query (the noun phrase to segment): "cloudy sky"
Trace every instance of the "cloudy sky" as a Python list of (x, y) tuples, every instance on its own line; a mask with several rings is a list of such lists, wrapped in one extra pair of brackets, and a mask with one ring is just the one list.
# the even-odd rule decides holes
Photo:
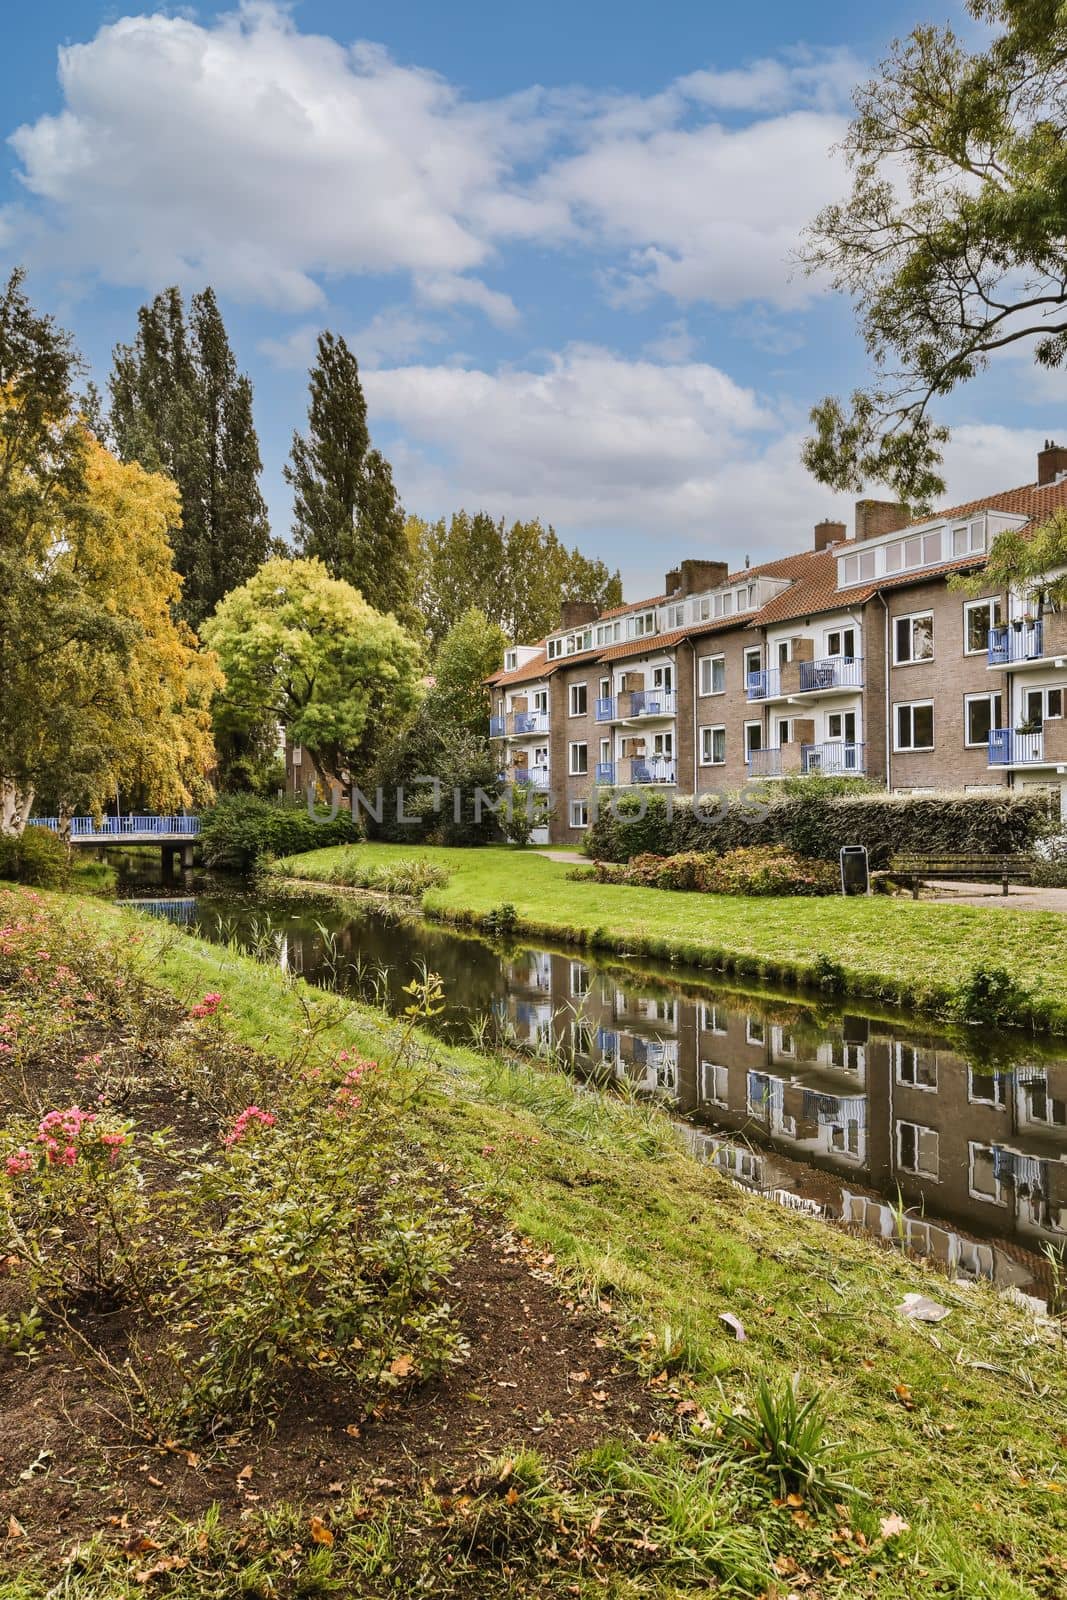
[[(551, 520), (563, 536), (623, 569), (629, 594), (657, 588), (664, 569), (686, 554), (760, 559), (806, 542), (813, 520), (849, 509), (804, 476), (797, 449), (812, 401), (863, 381), (865, 367), (848, 306), (798, 270), (792, 258), (802, 225), (845, 184), (834, 146), (846, 125), (850, 93), (894, 36), (921, 20), (961, 20), (950, 0), (728, 5), (688, 0), (547, 0), (521, 7), (490, 0), (308, 0), (136, 11), (98, 0), (44, 0), (23, 10), (0, 63), (0, 268), (26, 263), (34, 296), (68, 324), (101, 381), (115, 341), (131, 337), (138, 303), (168, 284), (217, 288), (241, 365), (251, 373), (275, 530), (287, 533), (290, 509), (280, 474), (292, 429), (304, 419), (306, 368), (317, 330), (327, 326), (348, 337), (363, 367), (375, 439), (389, 454), (407, 507), (431, 518), (459, 507)], [(1038, 384), (1024, 361), (1006, 361), (953, 404), (948, 489), (959, 497), (1032, 479), (1034, 450), (1065, 408), (1067, 388)]]

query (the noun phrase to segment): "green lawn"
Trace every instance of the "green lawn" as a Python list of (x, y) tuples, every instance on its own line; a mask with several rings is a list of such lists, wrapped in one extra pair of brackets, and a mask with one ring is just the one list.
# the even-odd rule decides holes
[(477, 925), (505, 905), (514, 907), (521, 933), (702, 965), (720, 965), (736, 975), (802, 982), (817, 979), (820, 956), (842, 968), (847, 992), (937, 1012), (945, 1010), (957, 986), (981, 966), (1002, 968), (1033, 997), (1017, 1017), (1067, 1032), (1067, 916), (1057, 913), (963, 907), (884, 896), (844, 899), (714, 897), (569, 880), (568, 866), (537, 853), (503, 849), (470, 850), (371, 844), (322, 849), (276, 863), (275, 873), (338, 885), (357, 881), (367, 866), (420, 857), (445, 866), (451, 874), (448, 884), (425, 892), (421, 902), (428, 916)]
[[(804, 1394), (821, 1394), (838, 1438), (851, 1450), (875, 1452), (851, 1473), (868, 1497), (814, 1518), (767, 1497), (758, 1513), (764, 1581), (729, 1593), (911, 1600), (937, 1594), (965, 1600), (1053, 1600), (1067, 1578), (1067, 1472), (1063, 1418), (1067, 1412), (1067, 1363), (1052, 1337), (985, 1285), (962, 1290), (924, 1266), (737, 1189), (674, 1149), (667, 1123), (657, 1113), (578, 1090), (561, 1074), (423, 1039), (427, 1071), (409, 1108), (411, 1135), (433, 1149), (458, 1191), (496, 1209), (552, 1256), (559, 1275), (589, 1297), (610, 1301), (623, 1340), (656, 1372), (666, 1366), (689, 1373), (694, 1409), (750, 1401), (758, 1375), (778, 1381), (795, 1372)], [(382, 1015), (321, 993), (228, 949), (181, 937), (113, 908), (92, 903), (79, 911), (118, 950), (136, 927), (142, 968), (186, 1001), (210, 988), (225, 996), (225, 1027), (264, 1052), (286, 1060), (314, 1014), (333, 1009), (337, 1040), (377, 1058), (395, 1026)], [(664, 1442), (631, 1469), (646, 1496), (652, 1587), (609, 1584), (546, 1567), (544, 1593), (635, 1595), (711, 1592), (699, 1575), (710, 1542), (729, 1535), (733, 1487), (707, 1488), (678, 1444)], [(364, 1507), (338, 1540), (337, 1560), (367, 1560), (360, 1574), (285, 1593), (403, 1594), (389, 1540)], [(528, 1593), (542, 1545), (507, 1547), (500, 1556), (525, 1583), (484, 1572), (481, 1585), (436, 1588), (430, 1547), (424, 1588), (435, 1593)], [(500, 873), (533, 871), (544, 895), (555, 880), (541, 861), (469, 857), (486, 898), (499, 891)], [(936, 1330), (904, 1320), (894, 1308), (912, 1289), (930, 1293), (952, 1309)], [(89, 1574), (62, 1587), (71, 1600), (126, 1600), (128, 1578)], [(602, 1504), (550, 1476), (543, 1498), (549, 1547), (555, 1543), (556, 1492), (577, 1495), (585, 1527)], [(177, 1578), (174, 1595), (276, 1592), (272, 1587), (196, 1588)], [(38, 1600), (38, 1588), (0, 1582), (0, 1600)], [(738, 1344), (718, 1319), (727, 1310), (742, 1320), (748, 1338)], [(291, 1546), (293, 1520), (272, 1512), (279, 1541)], [(888, 1544), (882, 1534), (883, 1517), (910, 1525)], [(789, 1577), (778, 1587), (768, 1567), (772, 1557)]]

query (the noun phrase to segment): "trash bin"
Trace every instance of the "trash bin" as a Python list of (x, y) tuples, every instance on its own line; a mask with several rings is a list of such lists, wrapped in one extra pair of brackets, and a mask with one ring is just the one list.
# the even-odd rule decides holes
[(870, 885), (867, 847), (859, 845), (841, 847), (840, 855), (841, 891), (843, 895), (870, 894)]

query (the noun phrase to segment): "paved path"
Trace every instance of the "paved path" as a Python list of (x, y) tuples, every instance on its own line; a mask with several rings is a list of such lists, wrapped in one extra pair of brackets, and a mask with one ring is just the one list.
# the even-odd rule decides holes
[(581, 852), (576, 850), (538, 848), (538, 853), (551, 860), (571, 864), (589, 864), (589, 858)]
[(1037, 910), (1067, 914), (1067, 888), (1040, 888), (1022, 884), (1010, 885), (1008, 895), (1004, 897), (999, 884), (987, 882), (973, 883), (927, 879), (919, 898), (947, 903), (1016, 910)]

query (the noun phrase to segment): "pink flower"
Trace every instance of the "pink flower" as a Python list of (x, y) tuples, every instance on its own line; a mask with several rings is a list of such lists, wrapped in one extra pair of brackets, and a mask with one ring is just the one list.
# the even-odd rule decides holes
[(33, 1158), (31, 1154), (26, 1148), (22, 1147), (8, 1157), (5, 1164), (7, 1175), (13, 1177), (23, 1175), (31, 1170), (33, 1163)]
[(117, 1160), (120, 1149), (127, 1143), (128, 1135), (123, 1132), (103, 1133), (100, 1138), (100, 1142), (108, 1151), (109, 1162), (113, 1164)]
[(224, 1001), (220, 992), (206, 992), (200, 1002), (191, 1008), (189, 1014), (192, 1018), (201, 1019), (214, 1016)]
[(231, 1130), (223, 1139), (224, 1146), (229, 1149), (242, 1141), (253, 1124), (257, 1123), (267, 1129), (276, 1125), (276, 1119), (274, 1115), (254, 1105), (250, 1105), (238, 1115)]

